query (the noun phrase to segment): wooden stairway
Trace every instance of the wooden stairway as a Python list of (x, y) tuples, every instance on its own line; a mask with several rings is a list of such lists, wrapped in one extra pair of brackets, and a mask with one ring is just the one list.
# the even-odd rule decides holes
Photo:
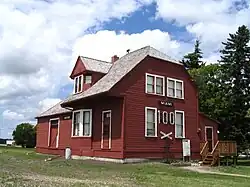
[(223, 156), (236, 156), (237, 154), (237, 147), (236, 142), (232, 141), (217, 141), (216, 145), (214, 147), (210, 153), (209, 150), (208, 142), (205, 142), (201, 143), (200, 148), (200, 154), (202, 158), (202, 165), (211, 166), (220, 165), (220, 157)]

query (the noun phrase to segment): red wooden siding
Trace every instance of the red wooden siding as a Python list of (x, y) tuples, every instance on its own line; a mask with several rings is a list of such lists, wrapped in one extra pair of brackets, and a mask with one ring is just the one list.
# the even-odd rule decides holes
[[(160, 140), (161, 136), (159, 132), (162, 131), (168, 133), (172, 131), (173, 132), (173, 141), (167, 140), (170, 146), (169, 150), (174, 158), (182, 158), (182, 140), (174, 138), (175, 134), (174, 125), (170, 125), (158, 124), (158, 138), (149, 138), (145, 137), (145, 107), (154, 107), (168, 112), (176, 110), (181, 110), (185, 112), (185, 130), (186, 138), (190, 139), (191, 143), (191, 150), (193, 158), (195, 157), (199, 157), (199, 146), (200, 140), (197, 133), (198, 119), (197, 113), (198, 111), (198, 102), (196, 94), (196, 90), (192, 82), (190, 81), (189, 76), (182, 66), (151, 58), (147, 58), (130, 72), (128, 76), (123, 78), (121, 82), (115, 86), (113, 94), (118, 93), (125, 94), (126, 99), (125, 122), (125, 157), (154, 157), (158, 158), (163, 156), (166, 152), (165, 148), (166, 144), (166, 140)], [(145, 93), (145, 73), (149, 73), (179, 79), (184, 81), (184, 100), (167, 98), (174, 103), (174, 108), (168, 107), (160, 106), (159, 101), (165, 101), (167, 97), (151, 95)], [(166, 79), (165, 84), (166, 86)]]
[(80, 58), (79, 56), (76, 62), (74, 67), (70, 76), (71, 79), (75, 79), (73, 78), (83, 73), (86, 69)]
[[(49, 118), (42, 118), (38, 119), (37, 140), (37, 152), (55, 154), (64, 154), (63, 150), (68, 146), (70, 146), (72, 150), (72, 155), (87, 156), (91, 156), (113, 158), (123, 158), (123, 143), (121, 133), (121, 125), (122, 123), (121, 118), (122, 114), (121, 114), (123, 103), (123, 99), (120, 98), (104, 97), (97, 100), (93, 100), (86, 102), (82, 104), (78, 103), (79, 104), (75, 110), (84, 108), (88, 109), (92, 109), (92, 116), (93, 114), (92, 122), (92, 137), (71, 137), (72, 125), (72, 119), (67, 120), (63, 120), (63, 117), (61, 116), (59, 135), (59, 145), (58, 149), (53, 149), (48, 147)], [(101, 149), (102, 122), (102, 110), (112, 110), (111, 119), (111, 149)], [(69, 114), (71, 117), (73, 115)]]

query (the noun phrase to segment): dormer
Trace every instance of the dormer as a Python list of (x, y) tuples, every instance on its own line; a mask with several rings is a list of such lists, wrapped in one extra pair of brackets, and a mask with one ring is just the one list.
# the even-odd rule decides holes
[[(112, 63), (95, 59), (92, 58), (79, 56), (77, 60), (70, 76), (70, 78), (74, 80), (74, 83), (73, 94), (82, 92), (86, 90), (96, 83), (99, 80), (106, 74), (107, 74), (112, 65)], [(117, 59), (119, 57), (116, 57), (116, 61)]]

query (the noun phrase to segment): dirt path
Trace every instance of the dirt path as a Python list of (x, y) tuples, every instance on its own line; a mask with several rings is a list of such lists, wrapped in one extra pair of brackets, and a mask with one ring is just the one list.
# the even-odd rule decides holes
[(91, 179), (84, 179), (68, 178), (57, 176), (49, 176), (37, 174), (32, 174), (30, 175), (21, 175), (22, 178), (28, 180), (36, 181), (38, 182), (42, 182), (46, 181), (47, 182), (58, 183), (66, 185), (70, 185), (78, 183), (84, 184), (90, 186), (90, 185), (111, 186), (133, 186), (129, 180), (124, 181), (124, 180), (117, 179), (111, 178), (104, 181), (105, 180)]
[(241, 177), (250, 178), (250, 176), (248, 175), (234, 174), (230, 173), (226, 173), (213, 171), (214, 170), (210, 167), (202, 166), (186, 166), (188, 167), (183, 167), (181, 168), (196, 172), (201, 173), (212, 174), (221, 175), (228, 176), (232, 176)]

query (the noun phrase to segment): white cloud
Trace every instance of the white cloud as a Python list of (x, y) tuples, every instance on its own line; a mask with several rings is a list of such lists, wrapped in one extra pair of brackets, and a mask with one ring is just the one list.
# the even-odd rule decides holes
[(172, 40), (168, 32), (164, 32), (157, 29), (155, 30), (146, 30), (141, 33), (132, 34), (128, 34), (124, 32), (117, 33), (114, 31), (103, 30), (98, 32), (94, 34), (87, 34), (77, 40), (73, 48), (74, 54), (74, 59), (76, 59), (78, 55), (81, 55), (91, 57), (108, 61), (110, 61), (112, 56), (115, 55), (122, 56), (126, 54), (126, 50), (129, 49), (132, 51), (145, 46), (150, 45), (166, 53), (171, 56), (178, 57), (180, 56), (184, 49), (181, 43), (175, 40)]
[(23, 114), (19, 114), (15, 112), (9, 110), (5, 110), (2, 114), (3, 118), (7, 120), (19, 120), (17, 121), (25, 119), (24, 115)]
[(40, 112), (46, 111), (47, 110), (53, 106), (61, 101), (61, 99), (57, 98), (47, 98), (39, 102), (39, 106)]
[[(185, 27), (188, 32), (192, 34), (195, 38), (200, 39), (202, 48), (205, 54), (210, 53), (213, 57), (215, 54), (211, 54), (211, 52), (217, 53), (216, 55), (219, 57), (218, 50), (222, 48), (221, 42), (225, 41), (229, 34), (230, 33), (235, 33), (238, 27), (244, 24), (250, 26), (250, 19), (249, 15), (250, 9), (250, 0), (208, 0), (204, 1), (200, 0), (156, 0), (157, 4), (157, 17), (163, 19), (167, 21), (174, 21), (178, 25)], [(206, 58), (208, 59), (211, 57), (207, 56)]]

